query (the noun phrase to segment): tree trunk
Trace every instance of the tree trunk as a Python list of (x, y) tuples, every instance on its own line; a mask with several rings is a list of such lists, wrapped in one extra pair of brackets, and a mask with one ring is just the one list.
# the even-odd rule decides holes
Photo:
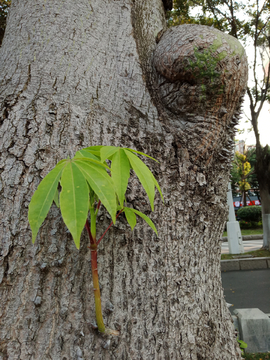
[(262, 147), (259, 141), (259, 136), (256, 147), (256, 172), (259, 185), (261, 202), (262, 213), (263, 231), (263, 248), (270, 250), (270, 153), (269, 146)]
[[(222, 359), (226, 360), (241, 359), (231, 319), (223, 294), (220, 270), (221, 235), (227, 215), (226, 194), (229, 175), (229, 159), (241, 98), (246, 84), (247, 64), (242, 48), (235, 39), (211, 28), (194, 25), (185, 25), (163, 33), (166, 27), (163, 4), (160, 0), (135, 0), (49, 1), (13, 0), (0, 56), (1, 145), (1, 223), (0, 292), (1, 296), (0, 359), (16, 360), (123, 359)], [(98, 144), (128, 146), (147, 153), (158, 159), (160, 163), (147, 162), (163, 188), (165, 203), (156, 199), (155, 212), (151, 216), (159, 231), (158, 237), (140, 222), (132, 233), (122, 217), (103, 239), (98, 251), (102, 303), (106, 325), (121, 331), (119, 337), (103, 337), (96, 330), (90, 255), (85, 232), (81, 242), (81, 250), (77, 251), (56, 207), (52, 208), (40, 231), (35, 245), (31, 245), (31, 234), (27, 218), (28, 203), (39, 182), (60, 159), (71, 156), (80, 148)], [(134, 207), (150, 214), (150, 206), (144, 200), (144, 194), (137, 185), (136, 179), (132, 178), (128, 198)], [(103, 209), (99, 218), (101, 232), (110, 222)]]
[(242, 193), (242, 197), (243, 201), (242, 199), (243, 203), (243, 207), (247, 206), (246, 193), (245, 189)]

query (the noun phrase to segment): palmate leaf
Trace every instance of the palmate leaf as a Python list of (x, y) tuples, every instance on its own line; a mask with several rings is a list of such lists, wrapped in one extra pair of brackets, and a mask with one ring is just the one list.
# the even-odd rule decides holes
[(154, 184), (158, 190), (163, 201), (164, 203), (164, 200), (162, 192), (160, 187), (157, 181), (152, 173), (151, 173)]
[(124, 210), (126, 218), (128, 222), (131, 227), (132, 231), (133, 230), (137, 222), (135, 213), (129, 208), (127, 207), (125, 207)]
[(132, 153), (136, 153), (149, 158), (159, 163), (158, 160), (157, 160), (154, 158), (144, 153), (133, 149), (127, 148), (124, 149), (131, 151)]
[[(154, 224), (149, 217), (144, 214), (141, 212), (132, 208), (129, 208), (125, 207), (124, 209), (127, 220), (131, 227), (133, 229), (135, 225), (136, 225), (136, 221), (134, 226), (134, 218), (131, 217), (131, 213), (137, 214), (138, 215), (143, 218), (146, 222), (154, 231), (158, 236), (158, 234), (157, 230)], [(132, 227), (133, 225), (133, 228)]]
[(83, 150), (87, 151), (94, 155), (100, 159), (100, 151), (102, 147), (103, 149), (103, 146), (101, 145), (97, 145), (99, 146), (93, 146), (82, 149)]
[(74, 240), (76, 246), (79, 250), (80, 244), (80, 240), (81, 234), (87, 219), (89, 202), (89, 189), (86, 180), (84, 176), (75, 162), (69, 161), (67, 165), (63, 171), (61, 178), (61, 184), (62, 190), (60, 194), (60, 204), (61, 212), (63, 219), (71, 234)]
[(58, 208), (60, 207), (59, 198), (59, 194), (58, 187), (57, 187), (55, 192), (53, 200), (55, 204)]
[(77, 158), (79, 159), (74, 159), (74, 161), (93, 190), (107, 210), (112, 218), (113, 222), (115, 222), (116, 214), (116, 195), (113, 182), (111, 178), (108, 174), (107, 171), (98, 165), (89, 161), (84, 161), (84, 159)]
[(116, 191), (119, 201), (121, 207), (123, 207), (124, 202), (125, 198), (125, 194), (127, 189), (128, 182), (130, 175), (130, 163), (126, 155), (124, 150), (120, 148), (119, 147), (112, 157), (111, 162), (111, 176), (115, 186)]
[(108, 159), (113, 155), (120, 149), (119, 147), (111, 146), (103, 146), (101, 150), (100, 151), (100, 161), (103, 162), (107, 159)]
[(125, 152), (127, 156), (132, 167), (140, 181), (146, 192), (149, 198), (152, 211), (154, 210), (154, 203), (155, 189), (155, 185), (152, 174), (148, 167), (134, 154), (130, 151), (126, 149), (124, 149)]
[(42, 180), (34, 194), (31, 200), (29, 205), (28, 216), (29, 222), (32, 232), (32, 241), (34, 244), (39, 229), (47, 215), (52, 204), (58, 185), (62, 172), (66, 165), (67, 161), (61, 160), (56, 166), (53, 170), (48, 173), (46, 177)]
[(77, 151), (74, 157), (75, 158), (89, 158), (97, 161), (101, 160), (97, 156), (91, 153), (91, 152), (84, 149)]
[(81, 157), (79, 154), (78, 156), (73, 158), (72, 161), (78, 160), (78, 159), (86, 163), (92, 163), (93, 165), (97, 165), (99, 167), (103, 169), (107, 169), (110, 170), (109, 166), (106, 165), (108, 164), (102, 163), (101, 164), (100, 160), (97, 160), (90, 157)]
[[(130, 149), (110, 146), (96, 146), (79, 150), (72, 160), (68, 159), (60, 161), (54, 169), (44, 178), (33, 196), (29, 205), (29, 221), (32, 231), (34, 242), (39, 229), (46, 216), (53, 201), (59, 208), (59, 202), (58, 183), (61, 182), (62, 190), (60, 194), (60, 207), (63, 219), (73, 237), (76, 247), (79, 248), (80, 244), (80, 237), (87, 218), (89, 207), (99, 200), (105, 207), (115, 223), (117, 209), (124, 210), (128, 222), (133, 230), (136, 223), (136, 215), (140, 215), (157, 234), (155, 226), (147, 216), (137, 210), (129, 208), (124, 208), (125, 195), (130, 174), (130, 167), (134, 170), (145, 190), (149, 198), (152, 210), (154, 206), (155, 186), (163, 198), (161, 190), (156, 180), (151, 172), (145, 164), (139, 158), (136, 153), (146, 156), (146, 154)], [(111, 170), (104, 161), (107, 159), (111, 160)], [(109, 169), (111, 172), (111, 178), (108, 172)]]

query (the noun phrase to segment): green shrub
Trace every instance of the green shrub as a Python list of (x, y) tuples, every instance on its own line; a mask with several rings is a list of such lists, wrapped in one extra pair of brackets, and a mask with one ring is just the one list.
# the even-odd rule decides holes
[(261, 211), (261, 207), (259, 206), (247, 206), (242, 208), (237, 211), (237, 216), (242, 220), (246, 222), (257, 222), (261, 221), (262, 217)]
[(243, 221), (245, 220), (240, 220), (239, 222), (241, 230), (242, 229), (251, 229), (252, 227), (252, 226), (251, 222)]
[(262, 228), (262, 223), (261, 221), (257, 222), (253, 221), (248, 221), (240, 220), (239, 223), (240, 227), (242, 230), (245, 229), (255, 229)]
[(258, 222), (257, 225), (258, 228), (262, 228), (262, 220)]
[(270, 359), (270, 354), (269, 352), (267, 353), (249, 353), (242, 355), (244, 359), (253, 360), (263, 360)]
[(251, 223), (252, 229), (261, 228), (262, 226), (262, 221), (257, 222), (255, 221), (251, 221)]

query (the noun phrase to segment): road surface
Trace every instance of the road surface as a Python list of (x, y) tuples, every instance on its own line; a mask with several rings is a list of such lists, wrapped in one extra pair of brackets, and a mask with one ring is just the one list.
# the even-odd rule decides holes
[(226, 272), (222, 272), (222, 283), (223, 285), (225, 298), (227, 302), (234, 305), (229, 309), (232, 313), (234, 309), (247, 308), (258, 308), (265, 313), (270, 314), (270, 269), (264, 269), (262, 270), (234, 271)]

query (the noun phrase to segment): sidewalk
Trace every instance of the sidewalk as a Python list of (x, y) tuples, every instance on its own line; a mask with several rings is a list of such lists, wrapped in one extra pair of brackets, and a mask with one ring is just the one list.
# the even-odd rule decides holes
[[(239, 258), (228, 260), (221, 260), (221, 271), (226, 272), (226, 271), (245, 270), (266, 269), (270, 268), (270, 257), (261, 258), (257, 257), (258, 258), (252, 257), (246, 257), (242, 253)], [(257, 250), (261, 248), (263, 244), (263, 239), (259, 240), (247, 240), (243, 241), (244, 251), (247, 252)], [(229, 254), (229, 249), (228, 242), (222, 242), (222, 249), (221, 254)]]
[[(259, 240), (247, 240), (243, 241), (244, 249), (245, 253), (246, 252), (257, 250), (261, 248), (263, 244), (263, 239)], [(222, 248), (221, 253), (223, 254), (227, 254), (229, 253), (229, 249), (228, 242), (222, 242)]]

